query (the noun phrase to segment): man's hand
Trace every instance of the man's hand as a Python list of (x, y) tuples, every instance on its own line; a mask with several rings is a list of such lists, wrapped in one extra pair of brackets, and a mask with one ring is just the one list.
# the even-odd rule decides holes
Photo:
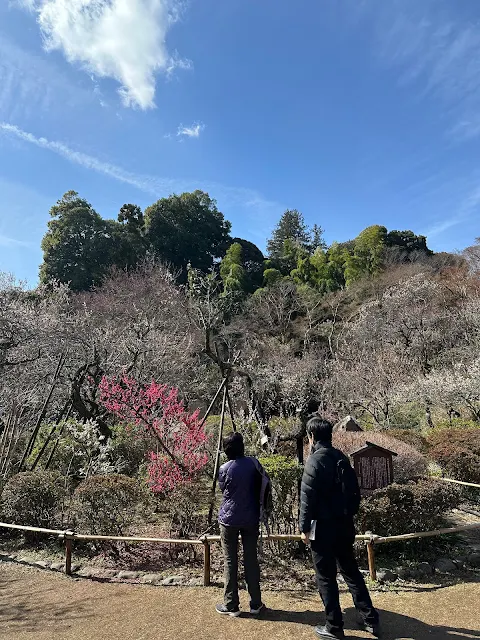
[(305, 532), (307, 533), (302, 532), (301, 535), (301, 539), (305, 545), (309, 545), (310, 543), (310, 532)]

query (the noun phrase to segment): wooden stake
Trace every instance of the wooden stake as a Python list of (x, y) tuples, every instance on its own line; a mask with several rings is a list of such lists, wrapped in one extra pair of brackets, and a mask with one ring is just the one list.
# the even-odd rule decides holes
[(65, 539), (65, 571), (66, 575), (71, 575), (72, 555), (72, 538), (68, 537), (68, 533)]
[(209, 541), (204, 539), (204, 586), (208, 587), (211, 583), (211, 549)]
[(367, 548), (368, 564), (369, 569), (370, 577), (372, 581), (376, 581), (377, 579), (376, 567), (375, 563), (375, 559), (374, 542), (370, 540), (366, 543)]

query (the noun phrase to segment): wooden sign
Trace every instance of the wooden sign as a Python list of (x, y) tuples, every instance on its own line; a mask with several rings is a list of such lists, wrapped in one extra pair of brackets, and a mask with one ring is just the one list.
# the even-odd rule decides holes
[(398, 455), (394, 452), (367, 441), (364, 446), (350, 454), (353, 462), (353, 466), (358, 477), (360, 488), (363, 492), (367, 492), (386, 487), (393, 482), (394, 478), (393, 469), (393, 456)]

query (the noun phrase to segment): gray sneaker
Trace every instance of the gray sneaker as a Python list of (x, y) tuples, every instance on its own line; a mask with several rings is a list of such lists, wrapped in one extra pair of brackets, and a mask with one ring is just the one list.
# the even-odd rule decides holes
[(266, 606), (262, 603), (258, 606), (251, 606), (250, 609), (250, 614), (256, 616), (260, 615), (262, 613), (266, 610)]

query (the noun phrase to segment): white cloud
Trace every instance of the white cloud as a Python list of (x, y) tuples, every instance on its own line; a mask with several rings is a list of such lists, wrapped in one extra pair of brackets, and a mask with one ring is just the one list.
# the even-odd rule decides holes
[(125, 105), (146, 109), (155, 107), (156, 74), (162, 72), (169, 74), (176, 68), (190, 68), (190, 63), (179, 58), (177, 53), (170, 55), (166, 43), (166, 36), (171, 26), (178, 18), (180, 5), (178, 0), (20, 0), (24, 7), (36, 11), (38, 23), (42, 32), (46, 50), (60, 50), (70, 63), (80, 63), (88, 72), (100, 77), (108, 77), (117, 80), (121, 85), (119, 92)]
[(202, 123), (193, 123), (190, 127), (186, 127), (182, 125), (180, 125), (177, 132), (177, 136), (183, 137), (198, 138), (201, 132), (205, 129), (205, 125)]

